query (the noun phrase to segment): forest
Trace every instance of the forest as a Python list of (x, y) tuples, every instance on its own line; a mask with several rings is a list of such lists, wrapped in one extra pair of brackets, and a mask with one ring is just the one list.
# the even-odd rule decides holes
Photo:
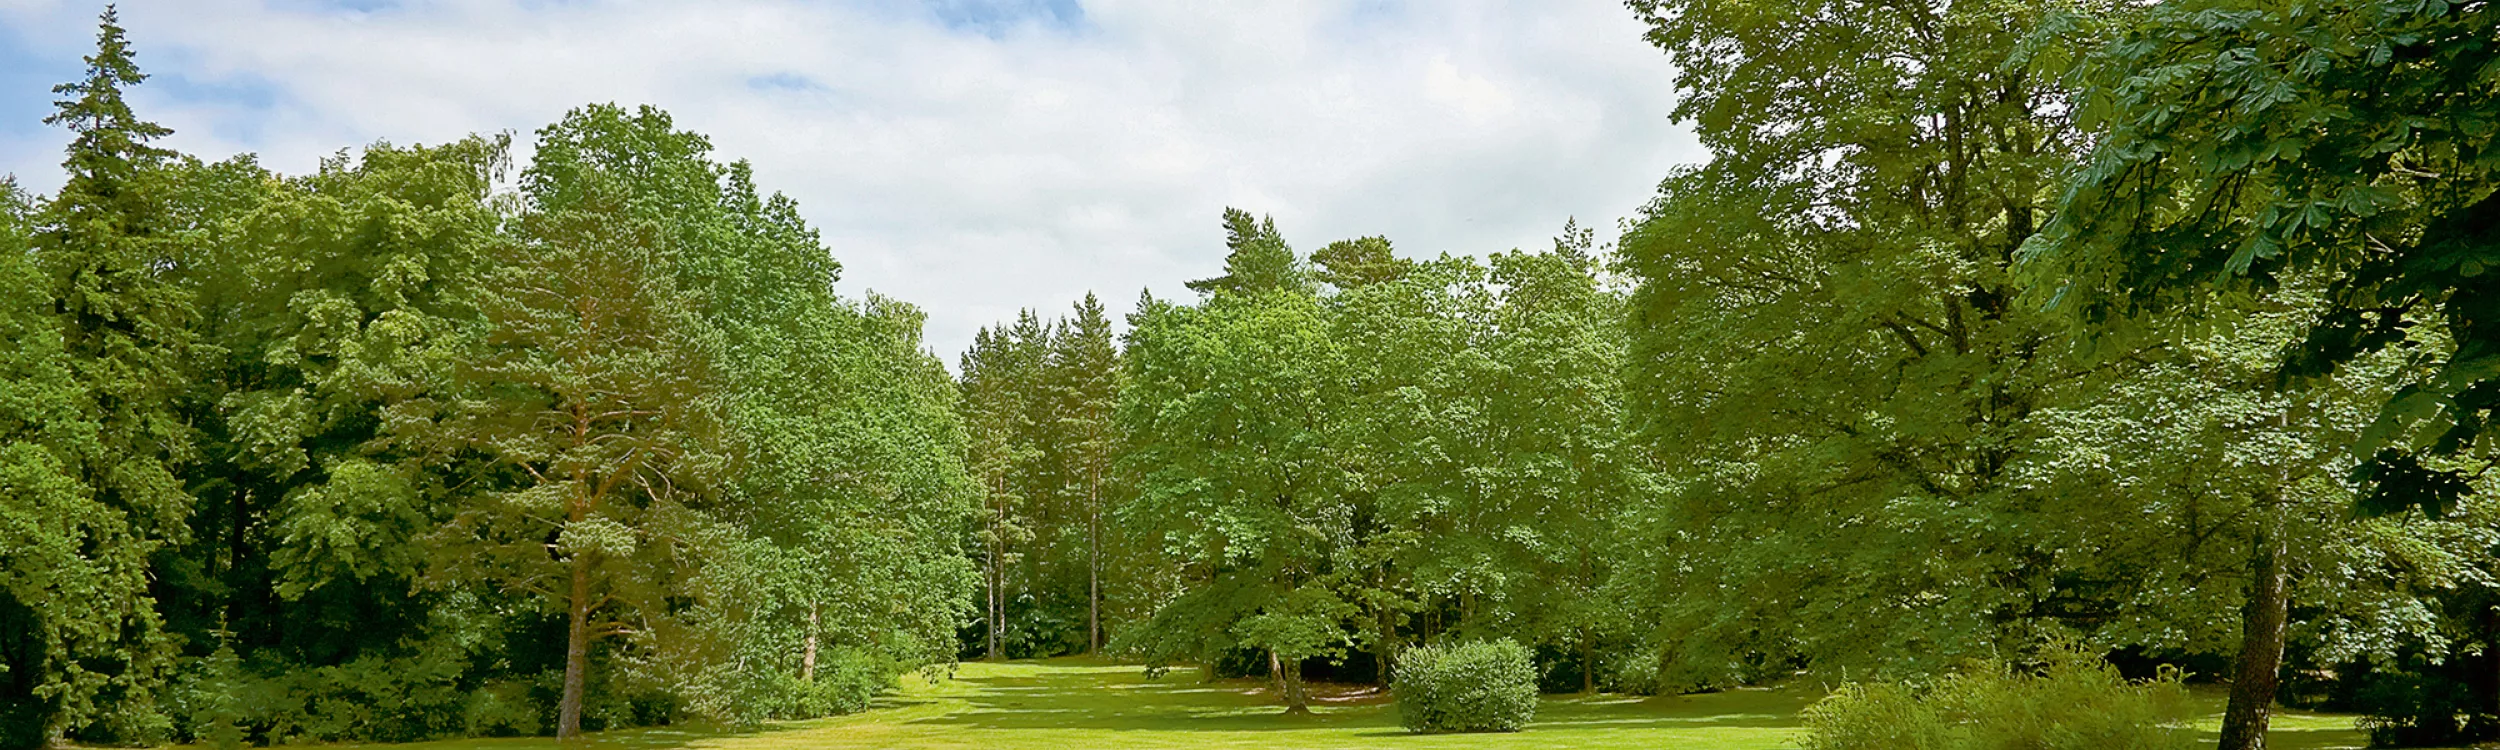
[(2182, 682), (2227, 692), (2217, 740), (2224, 750), (2263, 748), (2270, 715), (2288, 708), (2354, 713), (2376, 746), (2459, 746), (2500, 737), (2500, 280), (2500, 6), (2484, 0), (2236, 0), (1940, 2), (1629, 0), (1709, 161), (1675, 169), (1611, 243), (1575, 221), (1547, 247), (1425, 257), (1373, 235), (1297, 250), (1256, 206), (1210, 212), (1206, 245), (1224, 271), (1116, 320), (1095, 295), (995, 323), (958, 355), (932, 351), (913, 303), (835, 292), (844, 267), (790, 199), (654, 106), (584, 105), (530, 134), (344, 148), (310, 174), (276, 174), (248, 154), (212, 161), (156, 145), (169, 133), (124, 98), (149, 77), (113, 10), (104, 10), (83, 78), (55, 87), (66, 183), (46, 196), (0, 182), (0, 748), (357, 742), (555, 735), (684, 724), (742, 727), (862, 712), (905, 680), (941, 681), (974, 662), (1090, 655), (1157, 679), (1178, 668), (1263, 684), (1276, 711), (1312, 712), (1315, 685), (1395, 685), (1417, 654), (1499, 640), (1524, 648), (1539, 692), (1678, 696), (1799, 683), (1842, 687), (1807, 713), (1821, 732), (1856, 706), (1974, 669), (2029, 674), (2084, 658), (2128, 689)]

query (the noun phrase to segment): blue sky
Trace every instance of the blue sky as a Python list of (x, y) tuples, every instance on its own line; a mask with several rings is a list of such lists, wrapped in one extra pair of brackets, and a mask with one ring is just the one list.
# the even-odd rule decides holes
[[(155, 76), (131, 97), (142, 114), (177, 130), (169, 145), (211, 159), (249, 151), (280, 172), (307, 172), (324, 156), (379, 140), (432, 143), (480, 132), (528, 132), (587, 102), (654, 103), (713, 139), (721, 157), (753, 160), (761, 187), (793, 196), (844, 267), (847, 292), (878, 291), (928, 308), (930, 345), (950, 362), (976, 329), (1030, 306), (1056, 313), (1091, 289), (1122, 311), (1144, 290), (1185, 299), (1182, 283), (1220, 269), (1222, 207), (1272, 214), (1289, 240), (1305, 251), (1347, 236), (1387, 235), (1404, 255), (1471, 254), (1545, 245), (1569, 217), (1605, 229), (1643, 204), (1668, 169), (1702, 157), (1689, 132), (1671, 122), (1671, 71), (1615, 0), (1173, 2), (1169, 0), (129, 0), (120, 7), (142, 66)], [(39, 123), (52, 106), (49, 86), (77, 76), (100, 2), (0, 0), (0, 169), (35, 191), (54, 189), (62, 134)]]

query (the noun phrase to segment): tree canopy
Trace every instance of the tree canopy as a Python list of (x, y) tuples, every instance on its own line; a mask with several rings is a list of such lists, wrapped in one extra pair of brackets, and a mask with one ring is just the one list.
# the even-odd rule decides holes
[(1778, 683), (2025, 673), (2034, 665), (2230, 683), (2219, 746), (2257, 748), (2279, 704), (2365, 712), (2380, 745), (2500, 740), (2500, 459), (2488, 436), (2500, 398), (2500, 164), (2495, 5), (2437, 0), (1891, 3), (1631, 0), (1707, 159), (1672, 169), (1611, 242), (1572, 218), (1546, 248), (1419, 248), (1377, 235), (1295, 245), (1274, 217), (1230, 207), (1192, 253), (1223, 271), (1119, 316), (1095, 294), (998, 320), (941, 360), (909, 302), (842, 292), (844, 265), (798, 204), (658, 107), (588, 104), (533, 132), (343, 149), (303, 175), (177, 153), (129, 95), (149, 79), (110, 8), (79, 80), (54, 88), (66, 148), (57, 191), (0, 188), (0, 745), (362, 742), (585, 732), (690, 721), (741, 726), (862, 710), (909, 672), (941, 681), (957, 661), (1083, 655), (1266, 683), (1286, 712), (1324, 711), (1315, 683), (1397, 684), (1402, 653), (1507, 641), (1546, 692), (1676, 693)]

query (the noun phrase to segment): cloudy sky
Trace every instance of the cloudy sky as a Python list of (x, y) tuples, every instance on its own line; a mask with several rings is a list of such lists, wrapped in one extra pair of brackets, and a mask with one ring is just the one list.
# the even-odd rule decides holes
[[(1617, 0), (1331, 0), (1226, 3), (1159, 0), (439, 0), (125, 0), (121, 16), (151, 80), (132, 94), (140, 114), (178, 130), (170, 145), (209, 158), (250, 151), (279, 172), (308, 172), (324, 154), (375, 141), (436, 143), (474, 132), (529, 132), (584, 102), (654, 103), (713, 140), (722, 159), (751, 159), (762, 187), (795, 197), (845, 268), (843, 288), (898, 296), (930, 311), (929, 345), (950, 363), (978, 328), (1031, 306), (1056, 313), (1090, 289), (1124, 312), (1142, 290), (1189, 299), (1181, 282), (1217, 274), (1223, 253), (1218, 217), (1225, 205), (1273, 215), (1288, 240), (1306, 252), (1334, 239), (1381, 233), (1413, 258), (1545, 246), (1571, 216), (1608, 237), (1672, 166), (1701, 158), (1689, 131), (1670, 122), (1670, 70)], [(35, 191), (56, 189), (63, 133), (43, 126), (51, 85), (77, 77), (101, 3), (90, 0), (0, 0), (0, 169)]]

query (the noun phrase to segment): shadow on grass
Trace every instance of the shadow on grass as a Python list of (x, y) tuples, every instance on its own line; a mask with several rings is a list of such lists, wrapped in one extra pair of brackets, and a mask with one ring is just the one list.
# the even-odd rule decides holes
[[(1360, 686), (1313, 686), (1319, 697), (1311, 715), (1285, 715), (1265, 680), (1203, 680), (1185, 671), (1149, 682), (1136, 667), (1101, 666), (1076, 669), (1049, 669), (994, 675), (967, 675), (954, 678), (972, 688), (965, 710), (912, 723), (992, 730), (1062, 730), (1250, 732), (1298, 731), (1315, 729), (1362, 730), (1357, 736), (1406, 736), (1388, 696)], [(1812, 701), (1807, 690), (1744, 690), (1701, 695), (1648, 698), (1612, 695), (1547, 697), (1530, 729), (1590, 731), (1726, 728), (1795, 728), (1797, 712)]]
[(589, 732), (579, 739), (562, 742), (547, 736), (513, 737), (475, 737), (401, 744), (346, 744), (321, 746), (330, 750), (540, 750), (552, 748), (558, 750), (673, 750), (690, 747), (700, 742), (732, 738), (763, 737), (802, 730), (800, 727), (768, 724), (760, 727), (730, 728), (695, 726), (649, 727)]

